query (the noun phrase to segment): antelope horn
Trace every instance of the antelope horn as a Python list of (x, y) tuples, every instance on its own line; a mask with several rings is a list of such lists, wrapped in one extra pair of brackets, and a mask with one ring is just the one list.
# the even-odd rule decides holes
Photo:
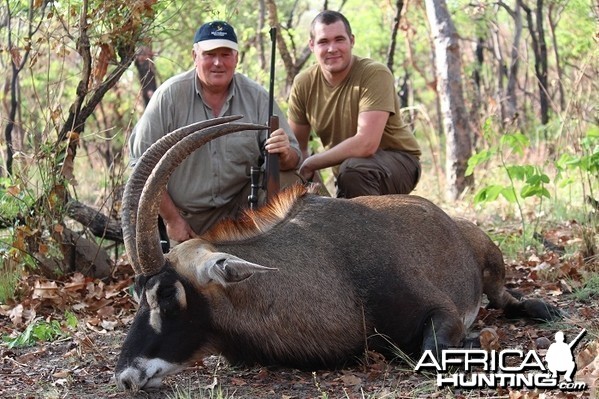
[(142, 190), (147, 180), (155, 166), (166, 152), (170, 148), (178, 142), (184, 137), (201, 129), (212, 126), (241, 119), (244, 116), (229, 116), (218, 118), (210, 119), (179, 128), (164, 136), (155, 143), (142, 154), (133, 170), (125, 187), (122, 203), (122, 209), (121, 214), (123, 237), (126, 250), (133, 268), (136, 274), (141, 274), (136, 244), (136, 226), (138, 206)]
[(247, 130), (263, 130), (268, 128), (267, 126), (248, 123), (228, 123), (223, 125), (208, 127), (183, 138), (165, 153), (155, 167), (142, 191), (137, 212), (137, 225), (136, 229), (137, 239), (137, 251), (140, 268), (143, 274), (150, 275), (157, 273), (163, 266), (165, 262), (160, 243), (158, 228), (156, 221), (160, 205), (160, 200), (167, 188), (167, 183), (173, 171), (192, 153), (206, 143), (225, 134)]

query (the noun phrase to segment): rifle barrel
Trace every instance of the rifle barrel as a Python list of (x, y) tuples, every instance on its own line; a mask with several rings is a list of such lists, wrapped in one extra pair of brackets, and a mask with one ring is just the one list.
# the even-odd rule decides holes
[(583, 330), (567, 345), (571, 348), (573, 348), (583, 336), (586, 332), (586, 329), (583, 328)]

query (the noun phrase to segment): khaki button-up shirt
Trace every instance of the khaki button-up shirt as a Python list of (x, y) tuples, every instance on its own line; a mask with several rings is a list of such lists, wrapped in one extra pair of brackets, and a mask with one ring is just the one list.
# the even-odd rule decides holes
[[(168, 183), (168, 191), (176, 206), (182, 210), (191, 213), (200, 212), (225, 205), (240, 192), (249, 180), (250, 166), (259, 166), (260, 154), (260, 144), (267, 138), (268, 130), (262, 131), (246, 131), (230, 134), (211, 141), (193, 153), (175, 170)], [(195, 68), (166, 80), (154, 93), (145, 111), (134, 129), (129, 141), (131, 162), (133, 166), (146, 149), (163, 136), (178, 128), (203, 120), (210, 119), (213, 111), (203, 102)], [(268, 93), (263, 87), (241, 74), (235, 73), (228, 96), (219, 116), (244, 115), (241, 121), (268, 125)], [(292, 149), (300, 155), (299, 145), (279, 107), (276, 103), (274, 113), (279, 116), (280, 127), (287, 133)]]

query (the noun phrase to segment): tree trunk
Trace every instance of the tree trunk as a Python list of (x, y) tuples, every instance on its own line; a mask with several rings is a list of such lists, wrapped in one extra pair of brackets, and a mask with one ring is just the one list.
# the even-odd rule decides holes
[(495, 101), (499, 109), (499, 114), (502, 127), (505, 120), (505, 108), (504, 99), (506, 95), (504, 83), (507, 75), (507, 69), (505, 60), (502, 51), (498, 28), (495, 25), (491, 30), (493, 54), (497, 63), (497, 70), (496, 75), (497, 79)]
[[(561, 7), (558, 5), (552, 3), (549, 5), (548, 16), (549, 28), (550, 30), (556, 65), (557, 79), (559, 94), (560, 100), (559, 98), (560, 110), (561, 112), (565, 111), (566, 107), (566, 100), (565, 93), (563, 85), (563, 75), (561, 65), (556, 34), (555, 30), (557, 26), (561, 12), (563, 11), (563, 6)], [(557, 17), (557, 21), (553, 14), (553, 10), (558, 6), (558, 10), (556, 11)]]
[(123, 237), (121, 228), (121, 224), (117, 221), (108, 217), (99, 211), (72, 199), (67, 204), (67, 215), (89, 229), (94, 236), (119, 243), (123, 243)]
[[(526, 13), (527, 17), (528, 27), (531, 35), (532, 45), (535, 61), (534, 65), (538, 88), (539, 88), (539, 98), (541, 122), (544, 126), (549, 120), (549, 99), (547, 89), (547, 51), (543, 26), (543, 0), (537, 0), (537, 8), (535, 12), (536, 28), (534, 23), (532, 10), (525, 4), (523, 0), (518, 0), (522, 8)], [(546, 136), (546, 129), (544, 133)]]
[(543, 0), (537, 0), (536, 18), (539, 47), (539, 69), (537, 70), (537, 62), (535, 62), (535, 72), (536, 70), (539, 81), (539, 85), (541, 112), (541, 119), (543, 126), (549, 122), (549, 105), (548, 82), (548, 59), (544, 28), (543, 4)]
[(473, 135), (473, 142), (472, 144), (473, 148), (477, 148), (479, 137), (482, 137), (482, 133), (480, 130), (481, 122), (480, 124), (482, 101), (482, 72), (484, 64), (484, 55), (485, 41), (483, 37), (478, 37), (475, 51), (476, 61), (472, 75), (472, 79), (474, 90), (470, 113), (472, 124), (475, 128)]
[[(298, 54), (294, 56), (290, 51), (282, 35), (283, 30), (278, 18), (277, 7), (275, 0), (265, 0), (268, 16), (268, 20), (271, 27), (277, 27), (277, 49), (280, 53), (280, 57), (283, 61), (286, 73), (286, 84), (283, 97), (288, 97), (292, 83), (295, 77), (303, 67), (311, 55), (312, 54), (307, 43)], [(293, 44), (293, 37), (291, 33), (292, 29), (288, 26), (286, 30), (289, 41)], [(328, 4), (325, 0), (323, 7), (324, 10), (328, 9)], [(340, 2), (339, 11), (346, 2), (346, 0)], [(297, 1), (294, 5), (297, 6)]]
[[(18, 48), (13, 48), (11, 20), (14, 18), (11, 14), (10, 3), (7, 1), (7, 11), (6, 15), (7, 27), (7, 48), (11, 55), (10, 60), (12, 75), (10, 79), (10, 108), (8, 114), (8, 120), (5, 128), (4, 135), (7, 150), (6, 163), (6, 170), (8, 175), (12, 175), (14, 151), (13, 140), (13, 132), (16, 125), (16, 118), (19, 105), (19, 92), (18, 87), (19, 81), (18, 77), (23, 68), (27, 65), (32, 48), (28, 45), (22, 53)], [(30, 12), (28, 23), (28, 37), (31, 38), (36, 33), (40, 26), (41, 22), (34, 24), (33, 18), (34, 14)], [(44, 19), (46, 7), (45, 1), (39, 10), (40, 16), (40, 21)], [(1, 170), (0, 177), (2, 177)]]
[(468, 160), (471, 154), (471, 133), (468, 120), (468, 114), (464, 102), (461, 75), (461, 66), (458, 36), (448, 11), (445, 1), (425, 0), (426, 9), (435, 45), (435, 58), (438, 94), (440, 99), (443, 116), (443, 124), (446, 136), (446, 178), (447, 182), (446, 195), (449, 200), (455, 200), (467, 187), (472, 185), (473, 181), (472, 176), (465, 176)]
[(134, 64), (137, 70), (141, 86), (141, 90), (144, 103), (146, 107), (152, 95), (157, 88), (155, 69), (153, 61), (153, 53), (151, 47), (147, 46), (143, 46), (138, 52), (135, 58)]
[(258, 47), (258, 51), (260, 66), (261, 70), (266, 70), (268, 67), (266, 60), (266, 47), (264, 41), (264, 36), (262, 33), (265, 27), (266, 15), (266, 7), (265, 0), (259, 0), (259, 9), (258, 32), (257, 37)]
[(399, 27), (400, 18), (404, 3), (403, 0), (396, 0), (396, 14), (394, 20), (393, 28), (392, 30), (390, 43), (387, 54), (387, 65), (390, 71), (394, 73), (394, 57), (396, 45), (397, 34)]
[(506, 117), (508, 121), (514, 121), (518, 116), (517, 112), (518, 108), (516, 90), (518, 74), (520, 55), (519, 50), (522, 31), (522, 21), (521, 8), (519, 2), (516, 2), (514, 11), (511, 14), (514, 21), (514, 37), (511, 50), (511, 61), (508, 76), (508, 81), (506, 93)]

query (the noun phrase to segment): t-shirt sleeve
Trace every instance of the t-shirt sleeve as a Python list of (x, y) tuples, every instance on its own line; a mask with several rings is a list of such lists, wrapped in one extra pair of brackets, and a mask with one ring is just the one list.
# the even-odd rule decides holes
[(305, 81), (301, 74), (295, 77), (291, 90), (288, 103), (288, 112), (287, 110), (288, 119), (297, 124), (302, 125), (308, 125), (309, 123), (306, 113), (306, 105), (307, 99), (305, 87), (306, 87)]
[(279, 118), (279, 127), (284, 130), (287, 135), (289, 139), (290, 146), (297, 154), (301, 160), (301, 153), (298, 142), (290, 126), (289, 125), (287, 120), (284, 116), (284, 114), (281, 110), (278, 104), (275, 101), (275, 114), (283, 116)]
[(376, 65), (364, 72), (362, 79), (362, 92), (360, 97), (359, 108), (359, 112), (370, 111), (386, 111), (392, 114), (395, 114), (395, 96), (398, 96), (395, 92), (395, 87), (393, 75), (384, 65)]

